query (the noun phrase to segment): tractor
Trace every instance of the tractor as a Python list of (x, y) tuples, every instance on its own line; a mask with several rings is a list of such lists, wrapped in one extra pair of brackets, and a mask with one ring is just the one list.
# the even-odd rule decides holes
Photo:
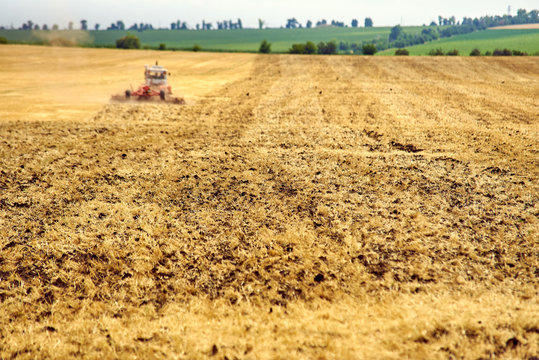
[(129, 101), (130, 99), (141, 100), (147, 100), (159, 98), (162, 102), (181, 104), (185, 103), (184, 99), (173, 97), (171, 87), (167, 81), (167, 76), (170, 74), (167, 69), (161, 66), (160, 67), (156, 61), (156, 65), (152, 66), (145, 65), (144, 78), (145, 76), (145, 82), (139, 86), (138, 90), (126, 90), (124, 99), (122, 96), (116, 95), (112, 97), (113, 100), (122, 101), (122, 100)]

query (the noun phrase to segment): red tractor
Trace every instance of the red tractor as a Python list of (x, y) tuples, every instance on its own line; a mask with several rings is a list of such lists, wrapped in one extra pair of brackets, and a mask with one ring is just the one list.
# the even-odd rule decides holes
[[(156, 65), (150, 67), (146, 64), (144, 73), (145, 79), (145, 83), (140, 85), (136, 91), (128, 90), (125, 91), (125, 100), (136, 99), (137, 100), (149, 100), (153, 98), (159, 97), (161, 101), (178, 104), (182, 104), (186, 101), (172, 96), (171, 86), (167, 83), (167, 75), (170, 75), (166, 69), (156, 64)], [(115, 95), (117, 96), (113, 96), (113, 100), (124, 100), (121, 96)]]

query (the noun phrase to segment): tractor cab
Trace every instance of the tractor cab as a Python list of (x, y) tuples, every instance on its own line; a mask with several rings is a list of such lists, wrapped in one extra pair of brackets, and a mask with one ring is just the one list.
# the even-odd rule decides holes
[(145, 84), (152, 87), (167, 86), (167, 77), (168, 71), (164, 67), (156, 65), (149, 67), (147, 64), (145, 67)]

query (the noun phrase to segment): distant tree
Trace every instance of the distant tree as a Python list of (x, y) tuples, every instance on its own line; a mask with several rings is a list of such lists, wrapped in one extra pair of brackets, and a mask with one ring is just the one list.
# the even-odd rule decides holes
[(519, 8), (517, 11), (517, 18), (526, 18), (527, 16), (527, 11), (525, 9)]
[(198, 52), (202, 50), (201, 46), (197, 44), (196, 44), (192, 47), (192, 51), (194, 52)]
[(504, 50), (499, 49), (495, 49), (493, 52), (493, 56), (512, 56), (513, 54), (513, 52), (511, 50), (507, 49), (502, 49)]
[(443, 18), (442, 16), (438, 16), (438, 25), (441, 26), (443, 25)]
[(430, 26), (437, 26), (436, 22), (432, 21), (431, 20)]
[(312, 28), (312, 26), (313, 24), (311, 20), (308, 20), (306, 24), (306, 28)]
[(116, 47), (122, 49), (139, 49), (140, 47), (140, 41), (138, 37), (134, 35), (128, 33), (127, 35), (117, 40), (116, 41)]
[(332, 20), (331, 25), (337, 27), (343, 27), (345, 26), (344, 22), (340, 22), (335, 20)]
[(475, 48), (471, 51), (470, 56), (480, 56), (481, 54), (480, 50), (476, 48)]
[(392, 28), (391, 29), (389, 37), (389, 43), (398, 39), (402, 32), (402, 27), (399, 25), (397, 25)]
[(166, 44), (164, 43), (160, 43), (158, 49), (159, 50), (164, 51), (162, 50), (166, 50)]
[(259, 18), (258, 21), (258, 27), (259, 29), (263, 29), (265, 24), (265, 21)]
[(428, 54), (431, 56), (443, 56), (444, 54), (442, 49), (440, 48), (436, 48), (438, 49), (431, 49)]
[(436, 29), (430, 28), (426, 28), (421, 31), (421, 34), (426, 40), (427, 41), (435, 40), (439, 38), (439, 35)]
[[(135, 23), (129, 27), (128, 30), (136, 31), (140, 32), (148, 30), (153, 30), (153, 26), (150, 24), (138, 23), (140, 24)], [(109, 26), (109, 30), (119, 30), (119, 28), (118, 24), (112, 24), (110, 28)]]
[(271, 52), (271, 43), (270, 43), (265, 40), (263, 40), (260, 45), (259, 50), (260, 53), (262, 53), (266, 54)]
[(100, 25), (99, 23), (96, 23), (94, 26), (95, 31), (99, 31)]
[(185, 22), (182, 23), (180, 20), (175, 21), (177, 22), (171, 23), (171, 30), (183, 30), (187, 29), (187, 26)]
[(373, 21), (370, 17), (366, 17), (364, 23), (365, 27), (373, 27)]
[(40, 30), (40, 26), (37, 24), (34, 25), (34, 30)]
[(117, 29), (120, 30), (125, 30), (125, 25), (123, 21), (119, 20), (116, 23)]
[(46, 31), (50, 30), (49, 29), (47, 24), (43, 24), (42, 29), (42, 30)]
[(25, 30), (31, 30), (33, 29), (33, 25), (34, 25), (32, 21), (30, 20), (25, 24), (23, 24), (22, 29)]
[(395, 55), (400, 56), (407, 56), (409, 55), (409, 51), (407, 49), (401, 48), (403, 49), (398, 49), (395, 51)]
[(243, 29), (243, 27), (242, 20), (239, 18), (238, 17), (237, 24), (238, 29)]
[(296, 18), (292, 18), (287, 20), (286, 28), (289, 29), (297, 28), (299, 24)]
[(366, 44), (362, 46), (362, 51), (364, 55), (374, 55), (377, 51), (377, 49), (375, 45), (373, 44)]
[(84, 31), (88, 30), (87, 20), (82, 20), (80, 21), (81, 25), (81, 30), (85, 30)]
[(8, 40), (4, 37), (0, 37), (0, 44), (7, 44), (8, 42)]
[(457, 56), (459, 55), (459, 51), (456, 49), (454, 49), (447, 52), (448, 57), (449, 56)]
[(293, 44), (291, 48), (289, 49), (289, 53), (294, 54), (304, 54), (305, 52), (305, 44)]
[(323, 43), (325, 42), (320, 42), (318, 45), (318, 53), (321, 54), (336, 54), (337, 52), (337, 44), (333, 41), (329, 41), (331, 42)]
[(326, 43), (326, 54), (336, 54), (337, 52), (337, 46), (335, 41), (331, 41)]
[(327, 22), (324, 18), (323, 20), (317, 21), (316, 26), (318, 27), (327, 25)]
[(308, 54), (313, 54), (317, 52), (317, 46), (311, 41), (307, 41), (305, 45), (305, 53)]
[(53, 24), (52, 29), (52, 30), (56, 31), (59, 30), (59, 26), (57, 24)]
[(347, 52), (349, 51), (351, 47), (349, 43), (340, 41), (342, 42), (339, 42), (338, 49), (341, 51)]
[(73, 23), (71, 20), (68, 24), (68, 30), (73, 30)]
[(358, 21), (357, 19), (353, 19), (351, 22), (351, 26), (355, 28), (359, 27), (358, 26)]

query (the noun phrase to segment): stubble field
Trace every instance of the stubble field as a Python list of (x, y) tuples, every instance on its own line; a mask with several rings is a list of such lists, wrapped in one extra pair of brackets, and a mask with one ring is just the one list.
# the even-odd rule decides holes
[[(390, 58), (170, 53), (4, 46), (0, 47), (0, 76), (4, 84), (0, 98), (0, 358), (216, 358), (220, 359), (517, 358), (531, 359), (539, 354), (539, 309), (538, 178), (539, 58)], [(184, 106), (145, 104), (108, 104), (108, 96), (142, 80), (142, 67), (156, 58), (173, 73), (172, 88), (189, 103)]]

